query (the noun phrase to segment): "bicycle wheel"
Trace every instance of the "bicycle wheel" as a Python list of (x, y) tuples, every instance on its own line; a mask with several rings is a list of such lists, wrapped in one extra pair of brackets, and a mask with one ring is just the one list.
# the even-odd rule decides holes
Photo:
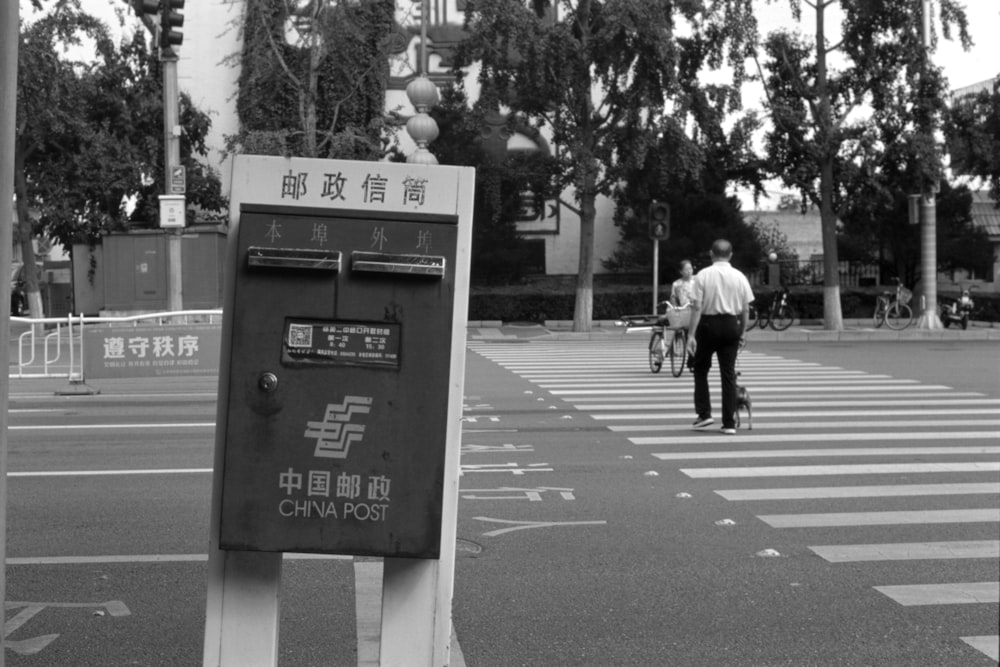
[(885, 322), (887, 307), (887, 303), (884, 297), (878, 297), (877, 299), (873, 317), (873, 323), (875, 328), (880, 328)]
[(658, 332), (654, 332), (651, 337), (649, 345), (649, 366), (652, 373), (660, 373), (664, 359), (664, 353), (665, 347), (662, 333)]
[(910, 326), (912, 319), (912, 311), (909, 305), (894, 302), (888, 307), (885, 318), (885, 322), (888, 327), (894, 330), (900, 330)]
[(777, 331), (783, 331), (790, 327), (797, 315), (794, 307), (786, 303), (780, 306), (774, 316), (770, 323), (772, 328)]
[(766, 329), (769, 323), (771, 306), (769, 305), (757, 309), (757, 324), (761, 330)]
[(674, 377), (680, 377), (683, 373), (685, 365), (687, 353), (687, 337), (685, 329), (677, 329), (674, 333), (671, 345), (670, 359), (671, 365), (671, 372)]
[(754, 302), (749, 303), (749, 313), (747, 327), (747, 331), (751, 330), (755, 328), (757, 324), (758, 314), (756, 306)]

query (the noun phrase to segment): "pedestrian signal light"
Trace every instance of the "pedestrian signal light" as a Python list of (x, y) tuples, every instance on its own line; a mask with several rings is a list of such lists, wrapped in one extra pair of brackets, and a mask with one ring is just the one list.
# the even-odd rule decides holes
[(649, 235), (651, 239), (659, 241), (668, 239), (670, 234), (670, 209), (668, 203), (653, 200), (649, 209)]
[(181, 12), (185, 4), (185, 0), (162, 0), (161, 31), (160, 43), (165, 55), (173, 55), (173, 47), (179, 46), (183, 40), (183, 33), (177, 30), (183, 26), (184, 18)]

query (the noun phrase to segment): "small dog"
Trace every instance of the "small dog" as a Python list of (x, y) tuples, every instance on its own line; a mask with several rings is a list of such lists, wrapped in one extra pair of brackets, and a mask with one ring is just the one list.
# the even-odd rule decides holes
[[(738, 429), (741, 424), (740, 412), (745, 409), (748, 416), (748, 430), (752, 430), (752, 401), (748, 390), (744, 385), (737, 384), (737, 407), (735, 417), (735, 422)], [(737, 373), (738, 378), (742, 373)]]

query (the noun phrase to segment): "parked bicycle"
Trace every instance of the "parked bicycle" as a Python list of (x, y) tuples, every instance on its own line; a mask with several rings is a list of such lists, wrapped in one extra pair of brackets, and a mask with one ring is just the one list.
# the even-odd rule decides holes
[(875, 310), (873, 316), (873, 321), (876, 328), (880, 327), (884, 324), (894, 330), (904, 329), (912, 323), (913, 315), (912, 310), (909, 304), (912, 298), (912, 292), (903, 285), (899, 278), (895, 278), (896, 286), (895, 292), (886, 291), (877, 297)]
[[(631, 327), (650, 326), (651, 332), (648, 348), (650, 370), (654, 373), (659, 373), (665, 361), (669, 359), (672, 375), (677, 378), (682, 375), (687, 362), (687, 347), (688, 335), (687, 328), (690, 323), (691, 308), (689, 304), (679, 308), (666, 300), (657, 305), (666, 309), (664, 315), (626, 315), (618, 319), (615, 324)], [(667, 328), (674, 330), (668, 343), (667, 336)]]
[[(790, 294), (788, 288), (782, 285), (773, 295), (770, 304), (765, 307), (757, 307), (751, 303), (750, 322), (747, 329), (752, 329), (755, 324), (763, 330), (769, 325), (776, 331), (783, 331), (789, 328), (798, 315), (796, 309), (790, 300)], [(757, 314), (755, 319), (754, 312)]]

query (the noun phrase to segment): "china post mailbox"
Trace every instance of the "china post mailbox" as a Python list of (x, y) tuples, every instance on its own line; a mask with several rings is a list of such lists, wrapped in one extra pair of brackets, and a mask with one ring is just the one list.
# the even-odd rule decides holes
[(439, 559), (448, 396), (458, 220), (454, 215), (361, 209), (242, 204), (229, 257), (232, 280), (231, 327), (228, 364), (225, 423), (219, 544), (223, 550), (288, 551)]

